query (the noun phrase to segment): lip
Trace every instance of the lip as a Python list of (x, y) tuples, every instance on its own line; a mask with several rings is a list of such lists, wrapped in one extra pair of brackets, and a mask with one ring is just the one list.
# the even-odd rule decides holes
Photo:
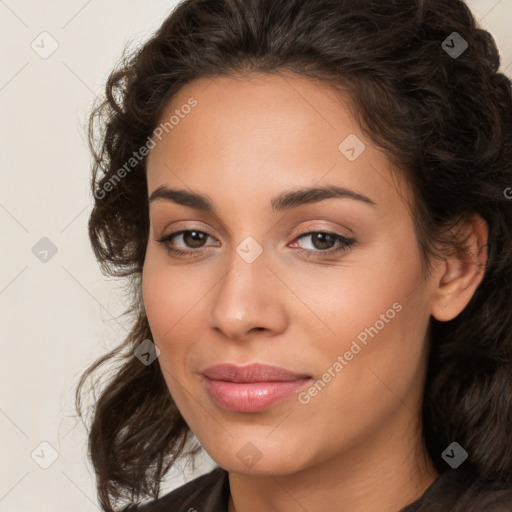
[(211, 398), (221, 407), (230, 411), (243, 412), (257, 412), (268, 408), (275, 404), (284, 400), (304, 386), (311, 380), (311, 376), (306, 374), (293, 372), (277, 366), (255, 363), (245, 366), (239, 366), (231, 364), (221, 364), (209, 367), (202, 372), (204, 384)]

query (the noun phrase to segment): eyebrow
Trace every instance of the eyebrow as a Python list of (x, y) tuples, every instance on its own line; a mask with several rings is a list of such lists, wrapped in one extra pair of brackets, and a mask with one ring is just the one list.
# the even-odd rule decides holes
[[(272, 213), (280, 212), (304, 205), (315, 203), (328, 199), (335, 198), (346, 198), (359, 201), (374, 207), (378, 205), (370, 198), (349, 189), (332, 185), (309, 187), (301, 188), (287, 192), (283, 192), (271, 200)], [(159, 200), (164, 200), (171, 201), (178, 204), (207, 212), (216, 213), (215, 207), (207, 196), (185, 190), (171, 189), (163, 185), (153, 191), (149, 197), (149, 203)]]

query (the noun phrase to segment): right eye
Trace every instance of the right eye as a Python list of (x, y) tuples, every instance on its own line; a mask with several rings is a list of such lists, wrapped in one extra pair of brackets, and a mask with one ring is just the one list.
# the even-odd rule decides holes
[[(172, 254), (183, 256), (197, 254), (201, 254), (205, 252), (202, 248), (204, 243), (210, 236), (208, 233), (198, 230), (180, 230), (165, 235), (155, 240), (164, 245), (168, 251)], [(175, 247), (173, 243), (175, 239), (179, 240), (181, 239), (182, 248)]]

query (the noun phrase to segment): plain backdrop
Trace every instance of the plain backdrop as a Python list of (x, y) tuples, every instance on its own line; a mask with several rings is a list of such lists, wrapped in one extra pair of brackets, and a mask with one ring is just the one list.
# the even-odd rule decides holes
[[(89, 183), (90, 157), (85, 138), (85, 123), (95, 95), (101, 95), (107, 75), (119, 58), (125, 44), (135, 45), (145, 40), (161, 23), (178, 2), (159, 0), (148, 2), (130, 0), (57, 0), (42, 2), (23, 0), (0, 0), (1, 71), (0, 76), (1, 177), (0, 190), (1, 258), (0, 275), (1, 348), (0, 427), (0, 512), (93, 512), (98, 510), (94, 477), (86, 452), (86, 430), (74, 412), (74, 390), (80, 373), (95, 359), (114, 346), (125, 334), (129, 324), (121, 316), (125, 307), (121, 283), (106, 279), (100, 272), (91, 250), (87, 234), (87, 221), (92, 205)], [(502, 58), (502, 70), (512, 75), (512, 0), (470, 0), (468, 4), (483, 26), (495, 36)], [(214, 462), (203, 452), (195, 469), (181, 463), (167, 478), (164, 490), (169, 490), (210, 469)]]

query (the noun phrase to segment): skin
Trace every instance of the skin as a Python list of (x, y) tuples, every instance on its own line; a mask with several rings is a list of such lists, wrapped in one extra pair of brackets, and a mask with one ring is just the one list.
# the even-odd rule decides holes
[[(474, 216), (464, 226), (472, 256), (464, 261), (455, 255), (437, 260), (430, 276), (423, 275), (419, 246), (405, 199), (411, 200), (410, 190), (393, 173), (388, 158), (365, 137), (349, 112), (346, 101), (325, 84), (305, 77), (256, 74), (196, 80), (183, 87), (166, 108), (163, 121), (192, 96), (198, 105), (158, 141), (147, 158), (148, 195), (161, 185), (206, 194), (217, 210), (213, 214), (162, 199), (150, 202), (150, 229), (143, 275), (144, 304), (168, 389), (193, 433), (214, 461), (229, 472), (230, 491), (229, 512), (346, 510), (351, 512), (396, 511), (419, 498), (438, 475), (421, 444), (420, 412), (428, 347), (427, 329), (430, 315), (445, 322), (461, 313), (483, 277), (478, 265), (485, 264), (487, 232), (483, 219)], [(360, 333), (374, 324), (397, 302), (403, 307), (307, 405), (299, 402), (296, 394), (259, 413), (230, 412), (218, 406), (208, 395), (199, 372), (223, 361), (243, 365), (258, 361), (311, 375), (315, 382), (344, 354)], [(269, 201), (282, 192), (303, 187), (329, 184), (345, 187), (370, 198), (376, 207), (351, 198), (333, 198), (272, 214)], [(299, 252), (300, 247), (318, 255), (339, 242), (315, 244), (314, 236), (298, 237), (303, 233), (321, 231), (354, 238), (357, 243), (343, 252), (313, 259)], [(194, 253), (189, 257), (172, 256), (157, 238), (183, 229), (198, 230), (210, 235), (202, 240), (177, 235), (169, 245)], [(337, 148), (349, 134), (355, 134), (367, 147), (355, 161), (349, 161)], [(249, 264), (235, 250), (248, 235), (256, 239), (263, 252)], [(249, 442), (257, 447), (260, 459), (250, 467), (236, 454)]]

